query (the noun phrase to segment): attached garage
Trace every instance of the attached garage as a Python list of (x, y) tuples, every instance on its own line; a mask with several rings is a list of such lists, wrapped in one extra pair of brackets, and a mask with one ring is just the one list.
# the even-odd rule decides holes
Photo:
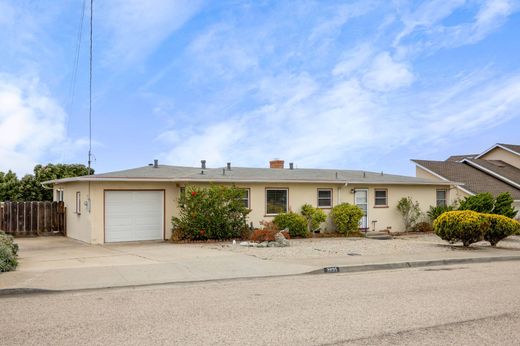
[(160, 240), (164, 239), (164, 190), (104, 190), (104, 197), (105, 204), (104, 209), (105, 242), (120, 242), (131, 241)]

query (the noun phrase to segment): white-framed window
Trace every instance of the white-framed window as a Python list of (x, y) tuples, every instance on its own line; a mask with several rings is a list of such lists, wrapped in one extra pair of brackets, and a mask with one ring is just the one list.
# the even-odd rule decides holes
[(242, 196), (242, 200), (245, 208), (251, 209), (250, 208), (250, 189), (248, 188), (242, 188), (241, 190), (243, 194)]
[(318, 189), (317, 192), (317, 206), (320, 208), (331, 208), (332, 206), (332, 196), (333, 194), (332, 189)]
[(266, 215), (275, 215), (280, 213), (284, 213), (288, 211), (288, 189), (280, 188), (266, 188)]
[(375, 195), (375, 199), (374, 204), (375, 207), (387, 207), (388, 205), (388, 190), (386, 189), (375, 189), (374, 191)]
[(447, 191), (443, 189), (444, 190), (437, 190), (436, 193), (436, 205), (439, 206), (446, 206), (447, 204)]
[(64, 201), (64, 190), (62, 189), (58, 189), (56, 190), (55, 201), (59, 202)]
[(76, 192), (76, 211), (75, 209), (76, 214), (81, 214), (81, 194), (78, 190), (78, 192)]

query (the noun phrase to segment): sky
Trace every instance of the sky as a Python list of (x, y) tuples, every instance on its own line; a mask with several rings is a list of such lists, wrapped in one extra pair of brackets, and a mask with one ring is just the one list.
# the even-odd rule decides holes
[[(295, 163), (295, 167), (353, 169), (414, 175), (414, 166), (409, 159), (444, 159), (453, 154), (479, 153), (497, 143), (520, 143), (520, 1), (497, 0), (367, 1), (280, 1), (126, 0), (94, 1), (93, 34), (92, 135), (93, 167), (98, 173), (143, 166), (158, 158), (161, 164), (199, 166), (204, 158), (210, 167), (220, 167), (231, 161), (233, 166), (268, 167), (268, 161), (275, 158)], [(89, 143), (89, 35), (90, 1), (76, 0), (36, 1), (0, 0), (0, 171), (11, 169), (20, 175), (31, 172), (36, 163), (86, 163)]]

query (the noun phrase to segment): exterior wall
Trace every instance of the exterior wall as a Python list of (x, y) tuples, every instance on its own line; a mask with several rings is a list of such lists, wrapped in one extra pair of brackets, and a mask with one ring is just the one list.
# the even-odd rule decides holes
[(416, 177), (419, 178), (435, 180), (440, 181), (444, 181), (441, 179), (437, 176), (425, 170), (418, 166), (416, 166)]
[[(66, 218), (67, 236), (84, 242), (91, 243), (92, 239), (91, 227), (92, 223), (92, 214), (88, 212), (88, 210), (84, 203), (88, 198), (88, 183), (84, 182), (79, 182), (75, 183), (71, 183), (60, 185), (56, 185), (54, 188), (54, 196), (56, 196), (56, 189), (64, 189), (63, 198), (66, 209)], [(81, 207), (81, 214), (76, 213), (76, 193), (80, 191)]]
[[(323, 188), (329, 188), (333, 190), (333, 206), (345, 202), (354, 204), (354, 195), (351, 190), (357, 188), (368, 188), (368, 225), (371, 230), (374, 225), (371, 221), (376, 221), (375, 230), (388, 229), (395, 231), (403, 231), (403, 221), (396, 208), (398, 200), (403, 197), (411, 196), (414, 200), (418, 201), (423, 212), (427, 211), (429, 207), (436, 204), (436, 190), (448, 188), (444, 186), (382, 185), (375, 186), (347, 185), (279, 184), (259, 184), (237, 185), (237, 187), (250, 188), (250, 206), (252, 211), (249, 215), (249, 221), (253, 223), (253, 227), (259, 227), (262, 220), (272, 220), (274, 216), (266, 214), (265, 188), (289, 188), (288, 199), (289, 210), (298, 212), (303, 204), (308, 203), (317, 207), (317, 190)], [(104, 190), (164, 190), (165, 210), (165, 239), (169, 239), (171, 235), (171, 218), (178, 213), (177, 201), (179, 196), (180, 188), (186, 184), (158, 182), (92, 182), (90, 187), (91, 199), (91, 212), (89, 213), (84, 204), (88, 197), (88, 182), (62, 184), (55, 187), (64, 189), (64, 199), (67, 210), (67, 228), (69, 237), (93, 244), (104, 244)], [(388, 189), (388, 207), (374, 207), (374, 190), (380, 188)], [(75, 196), (77, 191), (81, 191), (82, 211), (80, 215), (75, 213)], [(329, 219), (321, 228), (325, 231), (332, 231), (333, 227)], [(459, 189), (452, 189), (448, 194), (449, 200), (452, 192)], [(331, 209), (323, 209), (328, 215)]]
[(491, 160), (501, 160), (511, 165), (520, 169), (520, 156), (514, 154), (499, 147), (498, 146), (481, 157), (480, 158), (480, 159)]
[[(464, 197), (469, 196), (469, 194), (460, 189), (455, 187), (451, 187), (448, 192), (448, 204), (452, 205), (456, 203), (460, 200), (464, 199)], [(437, 176), (425, 170), (418, 166), (416, 166), (416, 178), (431, 179), (433, 180), (444, 181), (441, 179)]]
[[(352, 189), (368, 189), (368, 226), (370, 230), (382, 230), (389, 229), (395, 232), (404, 231), (404, 223), (397, 209), (398, 202), (401, 198), (410, 196), (413, 200), (419, 202), (420, 209), (424, 213), (432, 206), (436, 206), (436, 193), (437, 189), (446, 189), (447, 187), (443, 185), (435, 186), (399, 185), (383, 185), (373, 186), (349, 185), (341, 189), (341, 198), (343, 202), (354, 204), (354, 193), (351, 192)], [(387, 189), (387, 207), (375, 207), (375, 189)], [(375, 229), (373, 221), (375, 221)]]

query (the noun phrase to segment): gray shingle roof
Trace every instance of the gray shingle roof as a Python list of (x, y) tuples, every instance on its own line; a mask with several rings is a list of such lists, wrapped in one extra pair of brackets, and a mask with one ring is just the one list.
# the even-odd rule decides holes
[(473, 158), (477, 156), (479, 154), (471, 154), (467, 155), (453, 155), (449, 157), (446, 161), (450, 161), (459, 162), (466, 158)]
[(500, 145), (513, 151), (519, 154), (520, 154), (520, 145), (509, 144), (499, 143), (497, 144)]
[(234, 167), (230, 170), (222, 170), (225, 168), (211, 168), (202, 170), (201, 168), (161, 165), (157, 168), (148, 166), (125, 170), (80, 177), (60, 179), (47, 182), (48, 183), (65, 183), (75, 181), (116, 181), (120, 180), (149, 181), (222, 182), (296, 182), (343, 184), (347, 183), (372, 184), (426, 184), (437, 185), (450, 183), (407, 176), (377, 173), (354, 170), (312, 169), (281, 169)]
[(432, 171), (448, 180), (464, 183), (463, 188), (471, 192), (476, 193), (489, 192), (496, 196), (498, 194), (504, 192), (510, 192), (514, 200), (520, 200), (520, 190), (506, 183), (499, 179), (465, 163), (448, 161), (411, 160), (428, 170)]
[(494, 173), (519, 185), (520, 185), (520, 169), (513, 166), (503, 161), (499, 160), (494, 160), (472, 159), (465, 159), (471, 163), (477, 165)]

